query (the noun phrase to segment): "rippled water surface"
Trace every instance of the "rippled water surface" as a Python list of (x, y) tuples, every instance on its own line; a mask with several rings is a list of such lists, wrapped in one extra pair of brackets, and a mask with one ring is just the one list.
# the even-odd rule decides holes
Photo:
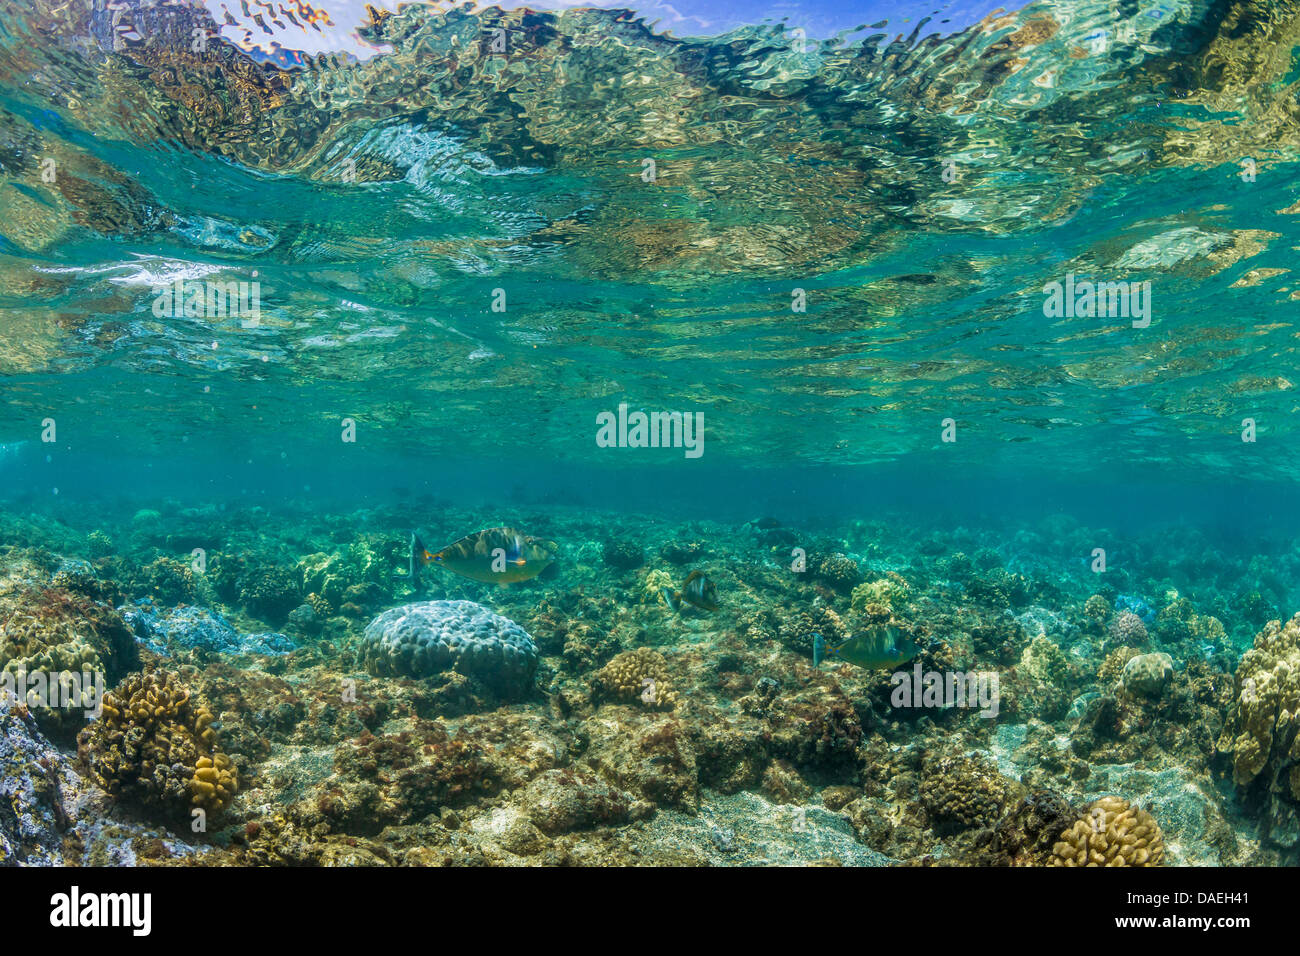
[[(4, 389), (0, 440), (37, 444), (43, 418), (59, 422), (49, 469), (27, 468), (39, 488), (85, 473), (68, 458), (220, 468), (387, 471), (404, 459), (420, 481), (443, 460), (514, 472), (613, 467), (659, 470), (667, 483), (693, 481), (679, 451), (598, 448), (596, 414), (630, 408), (704, 413), (706, 443), (700, 470), (869, 465), (927, 476), (937, 467), (997, 476), (1108, 480), (1131, 474), (1159, 483), (1294, 479), (1294, 252), (1297, 244), (1295, 4), (1037, 2), (1013, 11), (918, 10), (864, 24), (833, 5), (741, 26), (730, 11), (710, 19), (585, 9), (542, 12), (410, 4), (393, 13), (360, 9), (211, 12), (197, 3), (5, 3), (0, 22), (0, 374)], [(1046, 315), (1044, 285), (1076, 279), (1149, 285), (1149, 326), (1122, 315)], [(258, 321), (157, 307), (159, 292), (178, 281), (258, 283)], [(357, 422), (360, 449), (348, 458), (338, 448), (343, 418)], [(1245, 418), (1256, 422), (1257, 442), (1242, 441)]]

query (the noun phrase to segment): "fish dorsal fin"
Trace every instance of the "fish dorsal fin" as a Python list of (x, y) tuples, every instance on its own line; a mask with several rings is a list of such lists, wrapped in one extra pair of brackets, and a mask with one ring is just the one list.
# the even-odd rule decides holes
[(684, 581), (683, 585), (683, 589), (690, 585), (696, 579), (703, 577), (703, 572), (697, 570), (693, 570)]

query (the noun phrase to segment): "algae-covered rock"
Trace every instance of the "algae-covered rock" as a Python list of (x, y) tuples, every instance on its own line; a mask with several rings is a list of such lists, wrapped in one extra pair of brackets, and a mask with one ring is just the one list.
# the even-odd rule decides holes
[(1173, 675), (1173, 662), (1170, 654), (1159, 652), (1134, 656), (1125, 664), (1121, 677), (1121, 684), (1126, 691), (1134, 695), (1152, 698), (1160, 697)]

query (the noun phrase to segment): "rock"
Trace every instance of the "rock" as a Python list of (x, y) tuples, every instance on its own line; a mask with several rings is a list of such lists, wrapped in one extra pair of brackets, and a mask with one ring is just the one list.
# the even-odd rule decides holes
[(776, 759), (771, 763), (763, 774), (762, 781), (762, 791), (769, 800), (778, 804), (802, 804), (808, 801), (812, 794), (812, 790), (804, 781), (796, 769), (786, 760)]
[(593, 775), (569, 770), (548, 770), (530, 782), (519, 804), (535, 826), (545, 833), (553, 835), (606, 824), (620, 825), (628, 821), (632, 804), (630, 795), (601, 781)]
[(90, 780), (79, 775), (73, 763), (44, 736), (26, 708), (8, 703), (0, 694), (0, 866), (121, 866), (139, 863), (137, 847), (147, 848), (151, 861), (200, 856), (208, 850), (188, 846), (166, 831), (108, 819), (109, 797)]
[(267, 655), (285, 654), (295, 649), (294, 642), (281, 634), (273, 632), (242, 635), (220, 614), (202, 607), (185, 605), (166, 612), (160, 610), (153, 602), (146, 600), (118, 609), (140, 642), (154, 652), (167, 656), (175, 649), (202, 649), (225, 654), (253, 653)]
[(306, 634), (317, 634), (321, 629), (322, 623), (314, 607), (310, 604), (304, 603), (289, 614), (288, 621), (290, 626)]
[(63, 832), (70, 822), (64, 806), (64, 792), (78, 785), (75, 771), (44, 737), (25, 708), (11, 705), (0, 695), (0, 780), (0, 865), (65, 865), (62, 847)]
[(1138, 655), (1126, 664), (1121, 676), (1121, 683), (1124, 689), (1134, 695), (1156, 698), (1160, 696), (1173, 676), (1173, 661), (1169, 654), (1161, 652)]

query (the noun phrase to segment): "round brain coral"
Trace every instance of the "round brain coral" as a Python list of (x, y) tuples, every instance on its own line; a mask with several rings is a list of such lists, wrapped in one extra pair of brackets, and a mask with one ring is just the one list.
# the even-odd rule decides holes
[(521, 626), (481, 605), (463, 599), (410, 604), (383, 612), (366, 627), (362, 640), (362, 652), (368, 669), (377, 676), (425, 677), (451, 669), (480, 680), (502, 694), (516, 695), (528, 692), (537, 668), (538, 651), (530, 635)]
[(676, 706), (677, 697), (670, 684), (666, 660), (659, 652), (643, 647), (621, 653), (608, 662), (596, 675), (597, 684), (612, 698), (627, 702), (639, 701), (649, 708), (671, 710)]
[(218, 749), (213, 713), (170, 671), (153, 670), (132, 675), (104, 697), (102, 716), (78, 735), (78, 755), (97, 782), (111, 794), (178, 816), (196, 807), (214, 813), (227, 806), (239, 787), (233, 760)]
[(1116, 796), (1104, 796), (1090, 805), (1084, 817), (1063, 833), (1060, 841), (1056, 843), (1048, 862), (1051, 866), (1074, 867), (1152, 867), (1161, 865), (1164, 857), (1163, 836), (1160, 828), (1151, 814)]

